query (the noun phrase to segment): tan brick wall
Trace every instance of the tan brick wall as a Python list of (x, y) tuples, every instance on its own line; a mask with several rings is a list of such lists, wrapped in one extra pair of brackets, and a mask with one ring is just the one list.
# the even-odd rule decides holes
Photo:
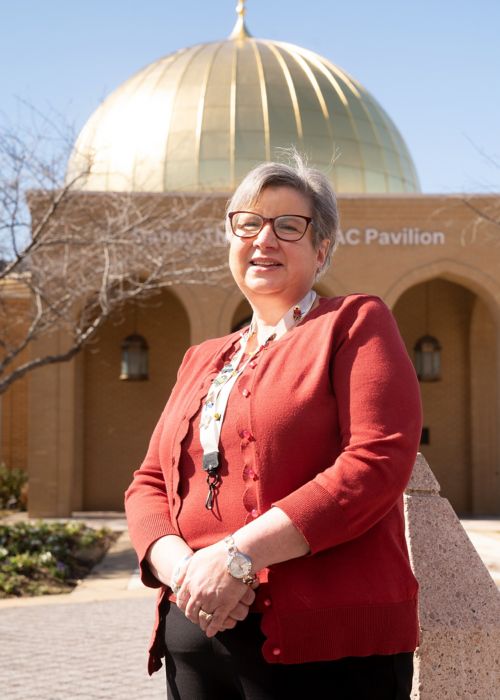
[(490, 311), (482, 300), (476, 299), (473, 310), (471, 322), (470, 352), (471, 356), (471, 394), (472, 456), (473, 470), (471, 488), (473, 511), (478, 514), (498, 514), (500, 510), (500, 467), (497, 462), (497, 444), (499, 428), (498, 389), (496, 381), (498, 349), (494, 321)]
[[(28, 376), (15, 381), (0, 398), (0, 463), (4, 463), (11, 468), (26, 469), (28, 456), (28, 431), (27, 427), (28, 399)], [(0, 296), (0, 323), (3, 327), (2, 338), (7, 344), (7, 350), (15, 348), (21, 340), (26, 327), (23, 317), (28, 306), (25, 288), (20, 285), (9, 285), (9, 289), (4, 287)], [(6, 375), (27, 360), (27, 352), (22, 352), (13, 362), (8, 364), (5, 370)], [(0, 361), (4, 358), (3, 347), (0, 351)]]
[(438, 278), (410, 289), (403, 295), (394, 308), (395, 316), (411, 357), (416, 342), (421, 336), (429, 334), (437, 338), (442, 347), (442, 374), (440, 382), (420, 382), (424, 416), (424, 425), (430, 430), (430, 445), (421, 445), (421, 450), (428, 461), (441, 485), (442, 495), (450, 500), (455, 509), (461, 512), (470, 511), (472, 507), (470, 486), (472, 477), (470, 395), (470, 362), (469, 343), (471, 315), (475, 299), (473, 294), (463, 287)]
[[(331, 269), (321, 281), (319, 288), (324, 294), (362, 292), (378, 294), (393, 308), (410, 352), (419, 336), (428, 331), (436, 335), (443, 346), (443, 380), (422, 386), (426, 425), (430, 428), (431, 445), (421, 448), (442, 484), (443, 492), (458, 510), (500, 514), (500, 420), (498, 404), (500, 313), (500, 247), (496, 243), (498, 231), (475, 214), (461, 196), (365, 196), (339, 197), (343, 230), (373, 228), (394, 233), (411, 227), (445, 233), (444, 245), (382, 245), (375, 242), (340, 247)], [(45, 488), (42, 512), (47, 514), (54, 500), (60, 513), (79, 503), (86, 508), (121, 508), (123, 489), (143, 455), (149, 435), (174, 379), (183, 351), (188, 344), (228, 332), (232, 324), (247, 314), (248, 308), (234, 288), (225, 284), (209, 287), (188, 285), (176, 289), (186, 311), (166, 292), (164, 304), (140, 313), (138, 328), (151, 346), (151, 382), (132, 384), (118, 381), (120, 343), (131, 330), (130, 312), (121, 326), (110, 322), (81, 359), (81, 373), (76, 362), (68, 372), (42, 371), (31, 406), (33, 457), (37, 488)], [(207, 215), (213, 223), (222, 218), (225, 197), (207, 200)], [(71, 399), (76, 403), (64, 436), (55, 439), (61, 416), (65, 416)], [(474, 197), (473, 206), (488, 213), (498, 203), (495, 197)], [(429, 280), (432, 299), (430, 325), (426, 328), (424, 282)], [(100, 195), (86, 194), (84, 204), (96, 212)], [(168, 216), (168, 197), (155, 197)], [(213, 254), (226, 257), (224, 248)], [(50, 439), (42, 438), (51, 426)], [(13, 446), (21, 438), (9, 437)], [(66, 484), (62, 490), (55, 486), (60, 481)], [(74, 383), (69, 391), (66, 376)], [(13, 433), (12, 419), (6, 432)], [(56, 386), (54, 377), (62, 377)]]
[[(178, 366), (189, 343), (189, 322), (183, 307), (171, 292), (165, 292), (159, 297), (143, 303), (136, 313), (130, 306), (103, 327), (94, 343), (85, 350), (84, 365), (84, 460), (83, 507), (88, 510), (123, 509), (123, 492), (131, 480), (132, 472), (139, 467), (146, 451), (150, 435), (158, 419), (174, 383)], [(149, 381), (120, 381), (120, 346), (123, 339), (135, 331), (142, 335), (149, 345)]]
[(27, 469), (28, 439), (27, 420), (28, 398), (28, 379), (24, 377), (11, 386), (4, 395), (0, 398), (1, 434), (0, 463), (4, 463), (11, 468)]

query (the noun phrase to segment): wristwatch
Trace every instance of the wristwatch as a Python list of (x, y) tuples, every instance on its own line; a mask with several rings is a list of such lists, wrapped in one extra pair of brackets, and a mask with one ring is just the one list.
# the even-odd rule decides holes
[(257, 581), (257, 576), (251, 573), (252, 565), (252, 559), (238, 550), (233, 538), (230, 534), (224, 540), (228, 553), (228, 557), (226, 562), (227, 570), (231, 576), (250, 586)]

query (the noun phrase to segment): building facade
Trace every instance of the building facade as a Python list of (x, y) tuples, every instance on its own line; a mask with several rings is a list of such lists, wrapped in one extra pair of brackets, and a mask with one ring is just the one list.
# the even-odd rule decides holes
[[(168, 199), (176, 191), (213, 198), (222, 225), (227, 197), (248, 170), (259, 161), (279, 158), (278, 147), (293, 145), (330, 176), (339, 196), (342, 232), (332, 267), (318, 283), (317, 291), (325, 296), (359, 293), (379, 294), (393, 311), (411, 357), (422, 338), (433, 338), (439, 345), (440, 371), (436, 381), (421, 381), (424, 421), (421, 449), (441, 483), (442, 491), (459, 513), (500, 514), (500, 248), (490, 216), (498, 204), (494, 196), (422, 195), (411, 157), (398, 130), (380, 106), (354, 79), (312, 52), (285, 44), (254, 39), (245, 27), (242, 2), (237, 23), (229, 39), (186, 49), (165, 57), (134, 76), (107, 99), (82, 130), (68, 168), (70, 178), (91, 158), (91, 170), (79, 186), (86, 192), (155, 192)], [(123, 493), (147, 448), (148, 439), (175, 380), (177, 368), (188, 345), (229, 332), (250, 315), (250, 308), (234, 285), (177, 284), (137, 309), (128, 307), (106, 323), (93, 343), (71, 362), (39, 369), (26, 381), (13, 386), (2, 399), (2, 459), (12, 465), (29, 467), (29, 508), (34, 515), (66, 515), (76, 510), (122, 510)], [(132, 382), (120, 379), (122, 341), (137, 331), (148, 342), (149, 380)], [(61, 339), (56, 336), (41, 341), (38, 349), (56, 347)], [(220, 245), (220, 260), (227, 251)]]

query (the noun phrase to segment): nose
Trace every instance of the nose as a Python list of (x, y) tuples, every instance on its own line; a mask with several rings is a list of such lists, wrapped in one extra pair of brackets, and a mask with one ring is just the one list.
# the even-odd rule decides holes
[(278, 239), (275, 234), (272, 225), (270, 221), (266, 221), (263, 227), (259, 233), (254, 240), (254, 245), (261, 247), (273, 247), (273, 248), (278, 246)]

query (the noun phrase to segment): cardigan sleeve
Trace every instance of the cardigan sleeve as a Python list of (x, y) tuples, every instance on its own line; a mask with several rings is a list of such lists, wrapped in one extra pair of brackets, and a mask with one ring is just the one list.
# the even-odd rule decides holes
[(341, 452), (336, 460), (313, 479), (273, 504), (283, 510), (306, 539), (313, 554), (360, 536), (382, 518), (399, 500), (411, 474), (421, 435), (421, 408), (419, 386), (413, 366), (408, 356), (392, 314), (378, 297), (358, 297), (356, 303), (352, 304), (334, 334), (330, 370), (330, 377), (337, 404), (341, 444)]
[[(125, 507), (129, 531), (132, 543), (138, 555), (141, 579), (145, 585), (154, 588), (163, 585), (153, 575), (145, 558), (149, 547), (157, 540), (166, 535), (179, 535), (171, 520), (165, 481), (160, 460), (160, 443), (166, 415), (169, 408), (168, 402), (153, 432), (145, 458), (140, 468), (134, 472), (133, 480), (125, 493)], [(196, 346), (192, 346), (186, 353), (177, 375), (178, 380)], [(176, 391), (174, 386), (172, 394)]]

